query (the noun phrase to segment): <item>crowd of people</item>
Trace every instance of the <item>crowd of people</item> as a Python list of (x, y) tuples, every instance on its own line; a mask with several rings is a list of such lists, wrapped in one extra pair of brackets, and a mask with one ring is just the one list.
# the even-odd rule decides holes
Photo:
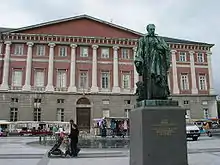
[(101, 130), (99, 131), (101, 136), (104, 137), (109, 136), (109, 135), (113, 137), (117, 136), (124, 137), (129, 135), (129, 120), (127, 119), (121, 120), (111, 119), (108, 123), (106, 119), (104, 119), (97, 122), (97, 127)]

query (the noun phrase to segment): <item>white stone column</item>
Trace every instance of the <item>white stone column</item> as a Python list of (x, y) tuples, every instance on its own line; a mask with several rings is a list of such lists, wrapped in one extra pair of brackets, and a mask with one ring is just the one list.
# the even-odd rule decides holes
[(195, 81), (197, 80), (196, 77), (195, 69), (194, 58), (194, 53), (196, 53), (192, 51), (188, 52), (190, 53), (190, 63), (191, 75), (192, 87), (191, 92), (192, 90), (192, 94), (198, 94), (197, 82)]
[[(134, 93), (136, 93), (136, 89), (137, 89), (136, 83), (139, 81), (139, 76), (136, 69), (135, 64), (134, 66)], [(133, 58), (135, 58), (137, 49), (137, 47), (133, 47)]]
[(23, 90), (28, 91), (32, 90), (31, 89), (31, 79), (32, 63), (32, 49), (33, 43), (31, 42), (29, 42), (27, 43), (28, 47), (27, 53), (26, 68), (25, 83), (23, 87)]
[(115, 93), (120, 93), (119, 81), (118, 76), (119, 76), (118, 71), (118, 51), (119, 47), (118, 46), (114, 46), (113, 49), (114, 50), (113, 53), (113, 85), (112, 92)]
[(70, 45), (71, 49), (71, 61), (70, 76), (70, 85), (68, 89), (68, 92), (77, 92), (76, 84), (75, 80), (76, 72), (76, 49), (77, 45), (76, 44), (72, 44)]
[(100, 90), (99, 89), (97, 85), (97, 53), (98, 45), (92, 45), (93, 50), (93, 54), (92, 67), (92, 84), (91, 91), (92, 93), (96, 93)]
[(10, 52), (10, 47), (11, 43), (10, 41), (6, 41), (5, 44), (6, 44), (5, 53), (4, 61), (3, 74), (3, 78), (2, 83), (0, 87), (0, 90), (8, 90), (9, 88), (8, 84), (9, 74), (9, 68)]
[(209, 77), (209, 93), (210, 95), (214, 95), (215, 93), (215, 91), (213, 85), (213, 80), (212, 67), (212, 63), (211, 58), (212, 52), (210, 51), (208, 51), (207, 54), (208, 69)]
[(49, 54), (49, 59), (48, 74), (48, 79), (46, 89), (46, 91), (54, 91), (53, 81), (53, 77), (54, 71), (53, 73), (54, 67), (54, 50), (55, 44), (53, 43), (49, 43), (48, 46), (50, 47)]
[(172, 54), (172, 67), (173, 81), (173, 94), (179, 94), (180, 93), (178, 83), (177, 67), (176, 64), (176, 50), (171, 50)]

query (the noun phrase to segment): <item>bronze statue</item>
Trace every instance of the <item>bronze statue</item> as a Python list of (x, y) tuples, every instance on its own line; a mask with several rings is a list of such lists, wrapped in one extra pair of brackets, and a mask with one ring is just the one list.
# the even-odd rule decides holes
[(137, 101), (146, 100), (167, 100), (170, 94), (168, 83), (167, 74), (170, 67), (170, 64), (171, 52), (169, 47), (162, 37), (157, 36), (155, 33), (155, 25), (153, 24), (149, 24), (146, 29), (147, 29), (148, 34), (140, 38), (138, 42), (136, 55), (134, 61), (136, 69), (140, 77), (141, 75), (142, 77), (142, 82), (138, 82), (137, 85), (137, 89), (136, 93), (138, 97)]

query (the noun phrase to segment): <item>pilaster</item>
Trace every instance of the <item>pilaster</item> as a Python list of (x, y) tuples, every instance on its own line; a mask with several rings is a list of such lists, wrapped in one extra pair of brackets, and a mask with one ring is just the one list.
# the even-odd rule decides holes
[(212, 52), (211, 51), (207, 51), (207, 55), (208, 69), (209, 77), (208, 75), (209, 79), (209, 93), (210, 95), (214, 95), (215, 93), (215, 91), (213, 85), (213, 80), (212, 65), (212, 59), (211, 61)]
[(180, 93), (178, 83), (177, 67), (176, 64), (176, 50), (171, 50), (172, 56), (172, 67), (173, 81), (173, 94), (179, 94)]
[(70, 45), (71, 49), (71, 56), (70, 71), (70, 85), (68, 89), (68, 92), (77, 92), (76, 83), (75, 84), (76, 69), (76, 50), (77, 46), (76, 44), (72, 44)]
[(9, 67), (10, 53), (10, 49), (11, 41), (6, 41), (5, 44), (6, 44), (5, 53), (4, 61), (3, 74), (3, 78), (2, 83), (0, 87), (0, 90), (8, 90), (9, 88), (8, 84), (9, 74)]
[(29, 42), (27, 43), (28, 47), (27, 55), (26, 66), (26, 70), (25, 81), (25, 85), (24, 85), (22, 90), (29, 91), (31, 90), (31, 77), (32, 61), (32, 46), (35, 45), (31, 42)]
[(49, 43), (48, 46), (50, 47), (49, 54), (48, 74), (48, 80), (46, 88), (46, 91), (54, 91), (53, 80), (53, 71), (54, 67), (53, 69), (54, 65), (54, 51), (55, 43)]
[(92, 45), (93, 50), (93, 54), (92, 67), (92, 84), (91, 91), (92, 93), (96, 93), (100, 90), (99, 89), (97, 85), (97, 53), (98, 45)]
[(120, 93), (120, 90), (118, 76), (119, 76), (118, 73), (118, 51), (119, 47), (117, 46), (113, 46), (113, 51), (114, 49), (113, 54), (113, 85), (112, 92), (115, 93)]
[(191, 51), (189, 52), (190, 54), (190, 63), (191, 75), (192, 85), (192, 89), (191, 90), (192, 94), (198, 94), (197, 82), (195, 81), (197, 80), (196, 77), (195, 69), (194, 60), (194, 56), (195, 52)]

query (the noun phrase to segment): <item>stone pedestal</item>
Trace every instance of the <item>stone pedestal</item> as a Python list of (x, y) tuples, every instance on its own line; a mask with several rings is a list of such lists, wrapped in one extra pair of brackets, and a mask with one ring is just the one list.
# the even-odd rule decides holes
[(179, 107), (177, 101), (167, 100), (145, 100), (147, 101), (138, 102), (135, 108), (131, 113), (130, 118), (130, 165), (188, 165), (187, 154), (187, 142), (186, 135), (185, 114), (185, 110)]

